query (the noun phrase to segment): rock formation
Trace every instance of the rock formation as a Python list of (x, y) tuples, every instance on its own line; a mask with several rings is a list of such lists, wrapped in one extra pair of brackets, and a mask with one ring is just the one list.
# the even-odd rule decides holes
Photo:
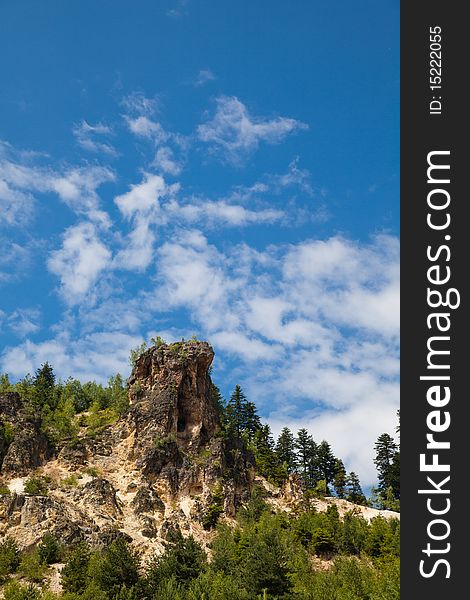
[[(0, 437), (0, 460), (3, 491), (0, 495), (0, 539), (5, 535), (12, 535), (23, 548), (36, 544), (45, 532), (50, 532), (66, 545), (84, 538), (95, 545), (106, 544), (120, 534), (131, 540), (145, 553), (162, 550), (167, 534), (177, 528), (205, 543), (210, 541), (212, 533), (204, 528), (207, 522), (205, 518), (216, 500), (220, 503), (221, 518), (230, 523), (239, 506), (248, 500), (255, 485), (264, 487), (268, 499), (277, 510), (293, 510), (302, 499), (300, 487), (293, 482), (278, 490), (255, 473), (254, 460), (240, 440), (228, 439), (222, 433), (210, 375), (210, 367), (215, 353), (206, 342), (189, 341), (151, 347), (139, 357), (128, 381), (129, 409), (117, 422), (92, 435), (83, 426), (75, 438), (52, 450), (37, 421), (29, 415), (20, 396), (15, 393), (0, 395), (0, 423), (3, 433)], [(25, 480), (32, 475), (45, 483), (48, 492), (25, 494)]]

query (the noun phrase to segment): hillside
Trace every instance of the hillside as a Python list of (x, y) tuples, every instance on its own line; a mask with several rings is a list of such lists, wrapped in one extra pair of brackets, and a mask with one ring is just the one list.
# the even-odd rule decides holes
[[(0, 396), (0, 419), (4, 433), (0, 450), (2, 484), (0, 492), (0, 542), (13, 539), (19, 551), (27, 555), (34, 552), (48, 534), (66, 553), (81, 543), (102, 552), (120, 540), (125, 540), (130, 548), (138, 551), (141, 564), (155, 556), (166, 553), (176, 535), (181, 540), (194, 538), (210, 557), (224, 524), (234, 531), (240, 526), (240, 514), (258, 501), (265, 507), (258, 514), (284, 515), (293, 521), (303, 515), (325, 513), (341, 520), (352, 515), (365, 525), (377, 517), (398, 519), (398, 514), (351, 503), (344, 499), (306, 494), (299, 476), (294, 473), (278, 485), (259, 474), (255, 458), (242, 439), (225, 434), (214, 397), (210, 369), (214, 354), (208, 342), (189, 341), (168, 345), (162, 343), (147, 350), (139, 356), (128, 382), (128, 406), (116, 421), (90, 426), (90, 410), (77, 414), (75, 434), (52, 444), (37, 417), (18, 392), (7, 392)], [(333, 546), (323, 551), (319, 545), (310, 557), (320, 570), (332, 567)], [(61, 587), (58, 565), (44, 580), (54, 580), (53, 589), (60, 593)]]

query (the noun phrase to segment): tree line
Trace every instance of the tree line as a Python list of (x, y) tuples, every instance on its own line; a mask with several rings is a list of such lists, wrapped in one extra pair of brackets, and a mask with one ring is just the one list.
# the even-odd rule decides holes
[[(145, 560), (117, 531), (115, 540), (99, 548), (92, 547), (83, 540), (69, 546), (62, 546), (52, 534), (46, 534), (35, 548), (20, 552), (15, 542), (9, 537), (0, 543), (0, 582), (5, 600), (257, 600), (399, 600), (399, 553), (400, 533), (399, 520), (378, 517), (369, 522), (353, 513), (348, 513), (341, 518), (335, 505), (320, 513), (312, 509), (290, 514), (274, 514), (262, 497), (262, 491), (257, 489), (246, 507), (239, 510), (235, 526), (219, 525), (210, 545), (210, 561), (204, 549), (192, 536), (184, 537), (177, 528), (169, 530), (163, 554), (156, 554)], [(52, 571), (50, 564), (63, 563), (60, 575), (62, 593), (52, 593), (47, 586)], [(317, 560), (322, 561), (323, 569), (316, 565)]]

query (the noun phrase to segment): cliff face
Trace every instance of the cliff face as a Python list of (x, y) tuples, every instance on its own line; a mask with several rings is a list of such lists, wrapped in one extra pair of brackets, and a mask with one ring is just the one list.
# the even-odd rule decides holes
[[(255, 485), (264, 488), (267, 499), (275, 510), (297, 510), (304, 501), (299, 483), (292, 479), (280, 490), (256, 475), (253, 458), (240, 441), (227, 439), (221, 432), (221, 424), (213, 398), (210, 368), (214, 354), (210, 345), (204, 342), (190, 341), (152, 347), (139, 357), (129, 379), (129, 409), (118, 421), (93, 433), (81, 426), (78, 435), (53, 451), (39, 425), (30, 415), (18, 393), (0, 395), (0, 423), (3, 433), (0, 437), (1, 484), (0, 501), (0, 541), (5, 534), (14, 537), (22, 549), (36, 544), (47, 531), (67, 545), (83, 539), (95, 545), (106, 545), (118, 536), (124, 536), (146, 554), (162, 550), (169, 531), (179, 528), (184, 534), (191, 534), (205, 545), (213, 537), (208, 522), (215, 511), (226, 522), (231, 523), (239, 506), (248, 500)], [(32, 476), (43, 483), (44, 489), (33, 494), (25, 492), (25, 482)], [(355, 507), (345, 501), (330, 499), (316, 502), (318, 510), (325, 510), (329, 502), (344, 503), (343, 512)], [(357, 507), (368, 511), (367, 519), (381, 512)]]
[[(32, 422), (21, 421), (21, 427), (14, 426), (14, 438), (4, 450), (2, 477), (11, 490), (10, 494), (0, 495), (0, 534), (13, 535), (24, 547), (36, 543), (47, 530), (66, 543), (84, 538), (95, 544), (105, 543), (119, 532), (133, 540), (145, 551), (161, 548), (168, 531), (177, 527), (203, 541), (209, 540), (211, 534), (202, 525), (216, 494), (224, 499), (220, 508), (227, 519), (233, 517), (239, 505), (249, 497), (255, 475), (252, 457), (240, 446), (231, 444), (221, 436), (220, 420), (212, 395), (212, 385), (209, 370), (214, 354), (210, 345), (204, 342), (189, 341), (151, 348), (140, 356), (129, 379), (129, 409), (120, 420), (97, 435), (89, 436), (82, 429), (76, 439), (64, 445), (51, 457), (44, 436)], [(11, 422), (21, 410), (21, 398), (16, 394), (0, 397), (0, 418)], [(25, 478), (33, 473), (47, 480), (48, 495), (29, 495), (24, 492)]]

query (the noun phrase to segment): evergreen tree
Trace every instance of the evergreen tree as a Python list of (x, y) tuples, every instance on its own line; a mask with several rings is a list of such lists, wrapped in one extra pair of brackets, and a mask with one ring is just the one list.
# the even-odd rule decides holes
[(59, 561), (60, 553), (60, 547), (58, 542), (56, 538), (50, 533), (46, 533), (42, 538), (41, 542), (38, 546), (38, 551), (41, 561), (45, 564), (49, 565), (55, 563)]
[(78, 594), (83, 592), (87, 584), (88, 576), (88, 566), (90, 558), (90, 550), (87, 544), (83, 542), (75, 547), (61, 571), (61, 584), (65, 592), (68, 592)]
[(53, 401), (54, 397), (55, 375), (52, 366), (47, 362), (40, 366), (40, 368), (36, 370), (35, 376), (32, 381), (34, 392), (34, 403), (40, 410), (44, 405), (48, 404), (51, 408), (55, 408)]
[(247, 400), (240, 386), (237, 384), (231, 396), (226, 408), (227, 424), (227, 429), (230, 434), (240, 438), (245, 426), (245, 407)]
[(157, 555), (152, 558), (147, 569), (145, 584), (148, 596), (151, 598), (162, 583), (173, 578), (179, 583), (186, 585), (193, 579), (197, 578), (200, 573), (204, 571), (207, 565), (207, 559), (204, 551), (195, 539), (191, 536), (184, 538), (179, 530), (171, 534), (168, 545), (163, 555)]
[(139, 558), (137, 554), (129, 545), (123, 537), (119, 537), (109, 546), (94, 564), (94, 568), (89, 572), (93, 581), (97, 584), (98, 587), (107, 593), (109, 598), (112, 600), (124, 584), (128, 588), (133, 587), (139, 581)]
[(329, 443), (324, 440), (317, 446), (316, 459), (316, 463), (320, 474), (320, 478), (324, 480), (328, 489), (329, 484), (333, 482), (335, 475), (335, 471), (336, 459), (331, 450)]
[(399, 489), (399, 482), (396, 477), (396, 466), (394, 467), (394, 462), (397, 451), (397, 445), (391, 436), (387, 433), (383, 433), (378, 438), (375, 445), (376, 457), (374, 461), (377, 468), (379, 484), (378, 487), (380, 493), (385, 497), (386, 491), (391, 486), (393, 490), (398, 484), (398, 491)]
[(315, 486), (317, 479), (317, 446), (312, 437), (304, 427), (298, 431), (295, 441), (295, 446), (297, 450), (298, 465), (305, 485), (311, 489)]
[(347, 500), (356, 504), (366, 505), (366, 499), (363, 493), (360, 483), (359, 479), (355, 472), (351, 471), (347, 479)]
[(297, 457), (295, 449), (296, 448), (295, 443), (294, 435), (288, 427), (284, 427), (281, 432), (278, 438), (275, 450), (278, 460), (281, 465), (285, 465), (285, 467), (287, 474), (291, 474), (296, 470), (297, 464)]
[(215, 407), (220, 418), (223, 427), (227, 426), (226, 425), (226, 417), (225, 413), (226, 409), (226, 404), (225, 400), (222, 395), (218, 386), (211, 382), (211, 396), (213, 404)]
[(335, 471), (334, 477), (333, 484), (335, 492), (338, 498), (342, 499), (345, 497), (347, 480), (347, 476), (345, 468), (342, 459), (336, 459), (335, 462), (334, 473)]
[(255, 433), (262, 427), (261, 423), (261, 419), (257, 413), (256, 405), (250, 401), (246, 401), (243, 407), (243, 429), (247, 436), (249, 441), (253, 440)]
[(275, 444), (269, 425), (265, 424), (260, 427), (254, 434), (253, 442), (251, 446), (254, 452), (257, 468), (260, 474), (269, 479), (276, 480), (278, 479), (278, 464), (277, 457), (274, 450)]

